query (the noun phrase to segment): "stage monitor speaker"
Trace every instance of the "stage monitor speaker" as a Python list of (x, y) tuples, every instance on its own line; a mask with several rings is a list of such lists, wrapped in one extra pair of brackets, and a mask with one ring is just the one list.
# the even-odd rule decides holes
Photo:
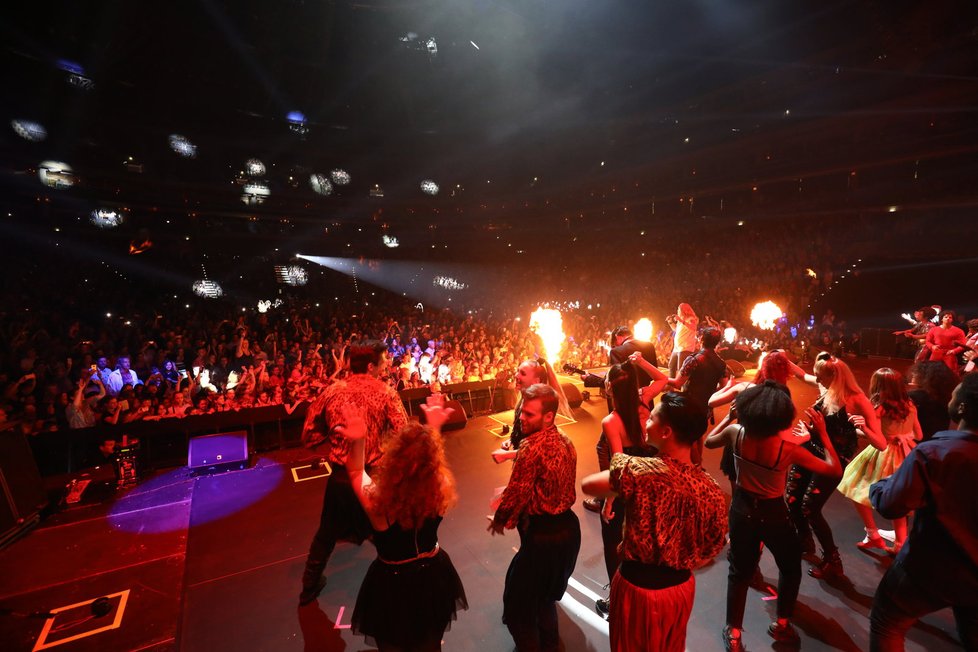
[[(444, 407), (453, 409), (453, 413), (442, 427), (442, 432), (447, 431), (464, 429), (467, 424), (467, 416), (462, 403), (456, 400), (447, 400)], [(419, 420), (422, 424), (426, 423), (426, 417), (424, 411), (419, 411)]]
[(24, 435), (14, 430), (0, 431), (0, 495), (0, 547), (4, 546), (38, 522), (40, 511), (48, 504), (40, 475), (30, 447)]
[(560, 384), (562, 390), (571, 408), (578, 408), (582, 405), (583, 399), (581, 392), (577, 386), (571, 383), (565, 383)]
[(432, 394), (431, 389), (427, 386), (402, 390), (400, 390), (399, 395), (409, 416), (413, 416), (417, 413), (420, 413), (420, 406), (425, 404), (427, 397)]
[(248, 439), (246, 430), (191, 438), (189, 443), (188, 466), (195, 474), (211, 473), (235, 469), (245, 469), (249, 464)]

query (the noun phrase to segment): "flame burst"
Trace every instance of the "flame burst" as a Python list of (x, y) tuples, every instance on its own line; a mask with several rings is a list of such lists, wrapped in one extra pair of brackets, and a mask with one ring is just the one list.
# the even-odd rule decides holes
[(557, 310), (540, 307), (532, 313), (529, 326), (530, 330), (540, 336), (544, 350), (544, 355), (551, 364), (555, 364), (559, 360), (559, 355), (565, 339), (565, 335), (562, 329), (562, 320), (561, 313)]
[(643, 317), (634, 324), (633, 331), (633, 336), (636, 340), (648, 342), (652, 340), (653, 330), (653, 326), (651, 320)]
[(755, 305), (751, 312), (751, 322), (757, 327), (763, 330), (773, 330), (776, 323), (783, 315), (781, 308), (771, 301), (766, 301)]

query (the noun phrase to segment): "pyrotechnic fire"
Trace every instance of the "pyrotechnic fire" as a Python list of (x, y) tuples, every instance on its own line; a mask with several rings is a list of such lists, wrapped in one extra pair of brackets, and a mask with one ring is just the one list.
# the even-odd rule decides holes
[(814, 270), (810, 268), (806, 268), (806, 274), (812, 278), (817, 278), (817, 274)]
[(755, 305), (751, 312), (751, 321), (757, 327), (763, 330), (773, 330), (776, 323), (783, 315), (781, 308), (771, 301), (766, 301)]
[(737, 337), (737, 330), (733, 327), (727, 327), (723, 333), (724, 340), (729, 344), (733, 344)]
[(647, 342), (652, 340), (653, 328), (651, 320), (643, 317), (634, 324), (633, 333), (634, 339)]
[(559, 354), (565, 339), (565, 335), (562, 329), (562, 320), (561, 313), (555, 309), (539, 308), (531, 314), (529, 329), (538, 334), (542, 341), (544, 349), (544, 355), (551, 364), (556, 363), (559, 358)]

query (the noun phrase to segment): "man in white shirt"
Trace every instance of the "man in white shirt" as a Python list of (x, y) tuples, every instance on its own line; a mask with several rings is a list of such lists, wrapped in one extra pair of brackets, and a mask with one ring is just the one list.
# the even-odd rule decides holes
[(109, 374), (109, 378), (106, 387), (108, 394), (116, 397), (125, 385), (135, 386), (144, 382), (130, 369), (131, 361), (129, 356), (119, 356), (117, 363), (117, 368)]

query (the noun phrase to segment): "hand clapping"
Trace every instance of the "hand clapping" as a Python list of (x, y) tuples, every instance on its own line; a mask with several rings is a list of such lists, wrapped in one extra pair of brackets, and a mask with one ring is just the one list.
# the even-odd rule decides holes
[(420, 406), (425, 415), (426, 422), (431, 428), (440, 430), (442, 426), (454, 412), (454, 409), (450, 407), (445, 408), (445, 398), (443, 394), (439, 393), (434, 393), (427, 397), (426, 403)]

